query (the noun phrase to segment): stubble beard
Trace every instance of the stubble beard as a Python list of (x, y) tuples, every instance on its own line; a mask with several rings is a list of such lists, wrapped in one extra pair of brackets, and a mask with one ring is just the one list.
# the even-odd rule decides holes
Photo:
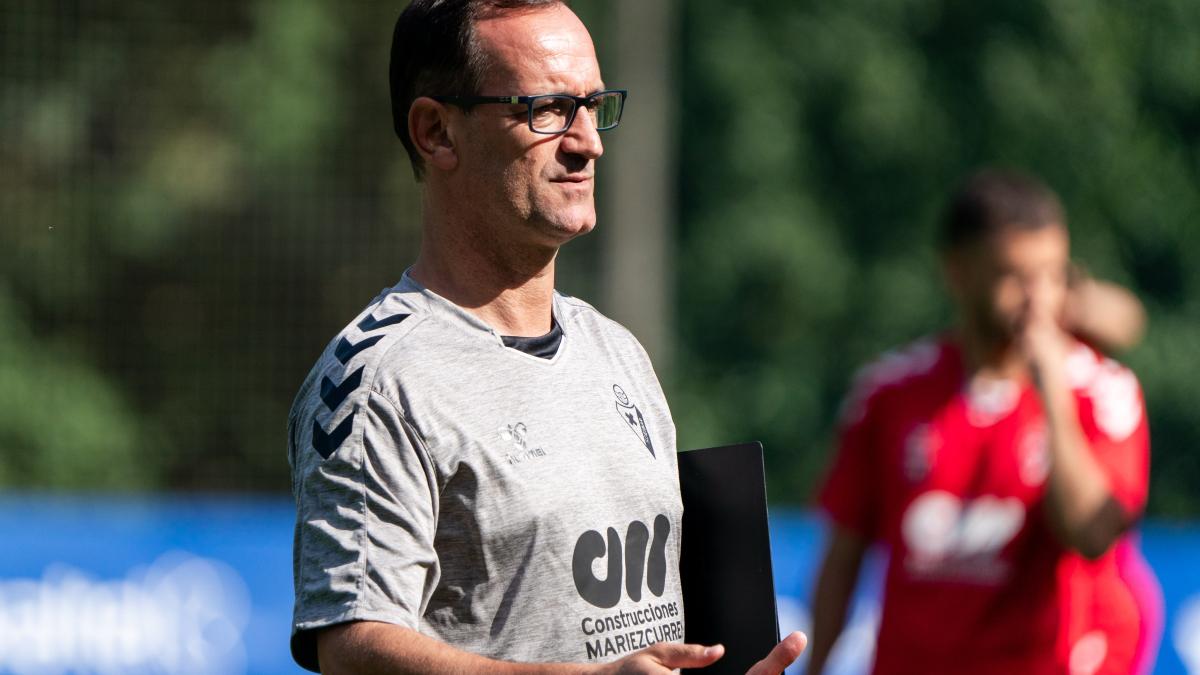
[(967, 319), (972, 325), (972, 330), (991, 353), (996, 354), (1004, 353), (1013, 348), (1017, 341), (1020, 319), (1014, 319), (1010, 321), (988, 303), (976, 303), (969, 311)]
[[(575, 238), (588, 233), (594, 229), (596, 221), (593, 193), (573, 199), (565, 195), (538, 195), (536, 190), (529, 189), (526, 196), (522, 217), (535, 241), (545, 246), (560, 247)], [(557, 189), (557, 184), (550, 183), (551, 189)]]

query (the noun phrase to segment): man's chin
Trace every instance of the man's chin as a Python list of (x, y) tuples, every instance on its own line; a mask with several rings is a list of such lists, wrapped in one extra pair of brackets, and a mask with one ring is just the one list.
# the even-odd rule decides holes
[(595, 228), (596, 220), (594, 213), (573, 218), (548, 219), (544, 221), (544, 226), (540, 229), (545, 233), (555, 239), (559, 246), (577, 237), (591, 232)]
[(1014, 323), (1007, 323), (1001, 318), (983, 314), (976, 317), (973, 328), (976, 335), (981, 338), (994, 349), (1005, 350), (1016, 344), (1019, 338), (1019, 326)]

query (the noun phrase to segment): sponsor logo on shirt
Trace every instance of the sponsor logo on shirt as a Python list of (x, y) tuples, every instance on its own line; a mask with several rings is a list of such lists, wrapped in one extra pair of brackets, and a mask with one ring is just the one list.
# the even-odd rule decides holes
[(616, 399), (616, 410), (625, 423), (642, 442), (652, 457), (656, 457), (650, 433), (642, 413), (639, 409), (630, 399), (624, 390), (618, 385), (614, 383), (613, 388)]
[(1002, 498), (990, 495), (964, 500), (946, 491), (934, 490), (924, 493), (912, 502), (905, 512), (901, 525), (902, 537), (907, 548), (906, 569), (912, 576), (928, 579), (969, 581), (979, 583), (1000, 583), (1009, 575), (1011, 565), (999, 555), (1019, 532), (1025, 521), (1025, 506), (1015, 497)]
[[(607, 538), (595, 530), (587, 530), (577, 539), (573, 554), (572, 569), (576, 588), (582, 598), (596, 607), (612, 608), (621, 600), (623, 588), (633, 602), (641, 601), (644, 574), (646, 586), (653, 595), (660, 598), (664, 591), (667, 573), (666, 544), (671, 530), (670, 521), (665, 515), (660, 514), (655, 517), (653, 535), (643, 522), (634, 520), (628, 526), (623, 544), (617, 529), (611, 527), (607, 528)], [(607, 558), (606, 573), (602, 580), (593, 569), (593, 562), (601, 558)]]
[(629, 524), (623, 541), (617, 528), (607, 527), (604, 536), (597, 530), (586, 530), (576, 541), (572, 562), (572, 571), (577, 593), (589, 604), (602, 610), (613, 610), (625, 597), (634, 604), (633, 609), (587, 614), (579, 621), (587, 660), (603, 659), (641, 649), (661, 641), (683, 640), (682, 611), (677, 601), (656, 601), (648, 597), (643, 605), (643, 590), (648, 590), (652, 598), (661, 598), (665, 592), (668, 573), (667, 544), (671, 529), (670, 520), (660, 513), (653, 521), (653, 533), (645, 523), (635, 520)]

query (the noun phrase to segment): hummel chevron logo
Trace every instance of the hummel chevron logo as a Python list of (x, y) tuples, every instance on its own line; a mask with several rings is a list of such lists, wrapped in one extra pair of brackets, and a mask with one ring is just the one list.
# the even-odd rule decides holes
[(339, 385), (335, 385), (328, 375), (322, 378), (320, 396), (331, 412), (336, 410), (346, 397), (360, 385), (365, 366), (362, 366), (347, 378)]
[(369, 332), (384, 327), (398, 324), (409, 317), (411, 314), (397, 314), (381, 319), (375, 319), (374, 315), (369, 314), (362, 321), (357, 324), (359, 329), (364, 332)]
[(383, 339), (384, 335), (380, 335), (364, 339), (356, 344), (350, 342), (347, 338), (343, 337), (339, 342), (335, 350), (335, 355), (340, 362), (344, 365), (352, 358), (359, 353), (373, 346), (378, 342)]
[(317, 421), (313, 420), (312, 441), (312, 446), (323, 459), (327, 459), (335, 452), (351, 433), (354, 417), (357, 409), (348, 416), (330, 433), (326, 433)]

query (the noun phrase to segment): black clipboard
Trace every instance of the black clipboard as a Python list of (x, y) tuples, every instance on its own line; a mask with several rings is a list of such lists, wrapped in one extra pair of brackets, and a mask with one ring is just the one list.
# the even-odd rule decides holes
[(752, 665), (766, 656), (779, 640), (779, 627), (772, 571), (762, 444), (755, 442), (683, 452), (678, 455), (679, 476), (684, 509), (680, 566), (685, 618), (685, 642), (725, 645), (725, 655), (708, 669), (683, 671), (706, 675), (743, 675)]

